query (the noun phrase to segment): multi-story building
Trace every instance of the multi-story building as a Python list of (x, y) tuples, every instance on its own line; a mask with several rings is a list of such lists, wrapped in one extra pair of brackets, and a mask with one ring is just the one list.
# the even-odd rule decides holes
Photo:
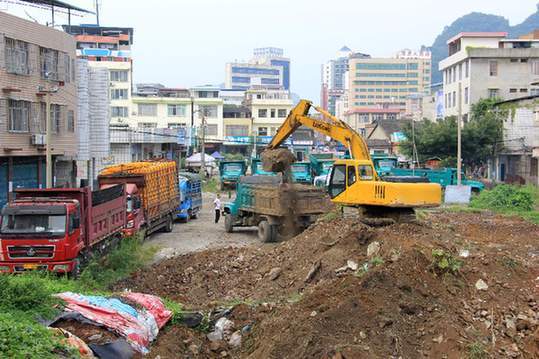
[[(336, 58), (330, 60), (322, 65), (321, 78), (322, 78), (321, 95), (321, 107), (330, 112), (331, 114), (336, 115), (336, 110), (337, 102), (341, 96), (343, 96), (346, 91), (346, 85), (348, 81), (347, 77), (349, 57), (354, 53), (347, 46), (343, 46), (337, 53)], [(354, 57), (369, 58), (369, 55), (355, 52)]]
[(225, 103), (223, 107), (224, 139), (223, 146), (223, 151), (227, 153), (240, 153), (244, 155), (250, 155), (253, 148), (253, 136), (252, 123), (253, 121), (250, 108), (242, 104), (230, 103)]
[(412, 95), (428, 94), (431, 77), (431, 55), (429, 51), (423, 49), (419, 51), (402, 50), (393, 58), (368, 58), (351, 56), (349, 62), (349, 101), (351, 110), (368, 107), (383, 108), (395, 108), (404, 112), (406, 108), (406, 100)]
[(107, 27), (91, 25), (83, 25), (77, 26), (63, 25), (64, 30), (75, 37), (77, 49), (77, 57), (89, 60), (89, 67), (104, 68), (110, 71), (110, 122), (114, 125), (125, 123), (130, 116), (131, 110), (130, 106), (131, 102), (132, 82), (132, 66), (131, 47), (133, 43), (133, 29), (121, 27)]
[(531, 85), (539, 79), (539, 39), (528, 38), (518, 39), (506, 39), (507, 33), (503, 32), (463, 32), (448, 40), (449, 56), (440, 62), (439, 68), (443, 73), (443, 88), (444, 94), (445, 116), (458, 116), (460, 107), (463, 120), (467, 120), (472, 105), (483, 98), (498, 98), (506, 100), (539, 93), (539, 86)]
[(225, 88), (246, 90), (251, 89), (281, 89), (290, 90), (290, 59), (283, 57), (283, 50), (275, 48), (260, 48), (254, 50), (254, 58), (247, 62), (231, 62), (226, 64), (225, 71)]
[(51, 146), (53, 161), (54, 185), (74, 185), (76, 172), (75, 163), (78, 145), (77, 134), (77, 87), (75, 79), (75, 42), (72, 37), (65, 33), (0, 11), (0, 207), (8, 198), (8, 193), (17, 188), (37, 188), (45, 185), (46, 113), (47, 92), (50, 96)]

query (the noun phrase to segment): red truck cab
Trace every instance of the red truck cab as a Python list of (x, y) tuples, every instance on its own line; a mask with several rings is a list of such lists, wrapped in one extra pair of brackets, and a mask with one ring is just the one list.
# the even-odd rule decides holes
[(90, 188), (17, 190), (17, 199), (7, 204), (0, 213), (0, 273), (17, 273), (32, 270), (46, 270), (61, 273), (66, 273), (78, 271), (81, 261), (87, 259), (89, 253), (106, 240), (118, 235), (125, 226), (125, 214), (126, 198), (123, 186), (119, 188), (112, 188), (107, 191), (91, 192)]

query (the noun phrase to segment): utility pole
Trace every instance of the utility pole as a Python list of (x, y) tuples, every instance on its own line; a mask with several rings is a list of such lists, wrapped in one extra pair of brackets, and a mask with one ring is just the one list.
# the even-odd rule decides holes
[(462, 111), (462, 86), (459, 81), (458, 92), (458, 105), (457, 128), (457, 186), (461, 186), (461, 178), (462, 164), (461, 159), (462, 155), (461, 150), (461, 133)]
[(189, 149), (187, 154), (189, 157), (192, 147), (192, 141), (194, 125), (194, 112), (195, 114), (194, 107), (194, 98), (191, 94), (190, 100), (191, 98), (191, 124), (189, 136)]
[(205, 156), (205, 124), (206, 126), (204, 114), (202, 114), (201, 121), (201, 160), (200, 175), (202, 179), (206, 178), (205, 173), (206, 175)]
[(46, 122), (46, 188), (53, 188), (52, 173), (52, 161), (51, 140), (51, 131), (52, 131), (50, 111), (51, 110), (50, 99), (50, 92), (48, 89), (46, 92), (45, 120)]
[(99, 11), (99, 0), (97, 0), (95, 1), (96, 13), (96, 20), (97, 26), (100, 26)]

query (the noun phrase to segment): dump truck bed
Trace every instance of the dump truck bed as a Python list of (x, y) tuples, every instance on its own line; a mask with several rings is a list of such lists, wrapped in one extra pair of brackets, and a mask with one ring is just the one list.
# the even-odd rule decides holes
[(321, 214), (326, 212), (330, 209), (332, 205), (329, 198), (323, 189), (317, 188), (313, 186), (298, 184), (281, 184), (278, 176), (247, 176), (241, 178), (238, 188), (236, 201), (239, 205), (240, 210), (261, 214), (281, 217), (289, 215), (300, 216)]

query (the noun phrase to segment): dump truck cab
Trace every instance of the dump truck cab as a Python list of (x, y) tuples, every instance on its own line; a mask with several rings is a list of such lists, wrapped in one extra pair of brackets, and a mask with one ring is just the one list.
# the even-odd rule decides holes
[(124, 230), (124, 234), (127, 236), (131, 236), (138, 232), (145, 224), (145, 217), (143, 212), (141, 200), (139, 190), (136, 184), (130, 183), (126, 183), (127, 204), (126, 208), (127, 216), (127, 224)]
[(241, 176), (245, 175), (247, 168), (245, 161), (241, 160), (229, 161), (224, 160), (219, 163), (220, 183), (221, 188), (230, 187), (235, 187), (238, 181)]
[(4, 206), (1, 212), (0, 227), (0, 272), (22, 272), (30, 270), (48, 270), (62, 273), (71, 271), (74, 265), (73, 260), (84, 246), (83, 235), (81, 227), (80, 203), (75, 199), (53, 200), (44, 199), (33, 201), (18, 200)]
[(297, 183), (312, 184), (311, 164), (310, 162), (297, 162), (291, 165), (291, 171), (292, 181)]
[(177, 214), (177, 218), (184, 221), (197, 218), (199, 212), (202, 207), (202, 181), (198, 175), (186, 172), (181, 172), (178, 177), (179, 181), (180, 205)]
[(260, 175), (273, 176), (277, 175), (276, 173), (272, 172), (264, 171), (263, 166), (261, 159), (257, 158), (253, 158), (251, 161), (251, 175)]
[(398, 157), (385, 154), (372, 154), (371, 157), (375, 168), (377, 172), (380, 176), (390, 175), (393, 169), (398, 168)]

